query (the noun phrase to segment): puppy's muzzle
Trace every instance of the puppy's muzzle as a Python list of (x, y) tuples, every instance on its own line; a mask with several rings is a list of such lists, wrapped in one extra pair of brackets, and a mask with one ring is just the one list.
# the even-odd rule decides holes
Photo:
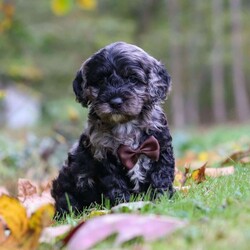
[(123, 100), (121, 97), (114, 97), (110, 99), (109, 103), (112, 108), (117, 109), (121, 108), (122, 105), (124, 101)]

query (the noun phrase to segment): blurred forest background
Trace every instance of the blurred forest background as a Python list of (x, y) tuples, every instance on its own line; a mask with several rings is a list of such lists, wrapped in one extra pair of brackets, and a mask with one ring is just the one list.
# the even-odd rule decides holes
[[(34, 172), (29, 175), (44, 176), (44, 168), (48, 170), (52, 166), (58, 166), (64, 159), (69, 144), (79, 136), (88, 112), (75, 102), (71, 83), (82, 62), (102, 47), (115, 41), (124, 41), (136, 44), (164, 63), (173, 78), (173, 90), (164, 106), (172, 129), (231, 123), (247, 123), (250, 118), (250, 45), (250, 0), (214, 0), (208, 1), (194, 0), (190, 1), (184, 0), (47, 0), (40, 1), (27, 0), (0, 0), (0, 165), (9, 168), (0, 168), (1, 177), (12, 176), (11, 171), (15, 172), (21, 166)], [(25, 133), (19, 133), (20, 128), (34, 126), (35, 130), (28, 128)], [(32, 166), (43, 166), (42, 174)], [(174, 142), (178, 141), (179, 136), (174, 136)], [(61, 152), (60, 157), (56, 152)]]
[[(35, 102), (41, 110), (41, 119), (45, 120), (51, 118), (55, 121), (59, 119), (77, 119), (80, 111), (78, 105), (74, 104), (71, 83), (75, 73), (81, 64), (85, 60), (95, 51), (112, 42), (121, 40), (138, 45), (165, 64), (173, 79), (173, 90), (165, 106), (171, 125), (176, 128), (190, 125), (221, 123), (229, 121), (245, 121), (250, 119), (250, 79), (248, 75), (250, 68), (249, 60), (250, 56), (250, 2), (246, 0), (219, 0), (203, 1), (195, 0), (191, 1), (181, 0), (134, 0), (128, 1), (106, 0), (51, 0), (43, 1), (21, 0), (0, 0), (0, 71), (1, 101), (8, 97), (9, 87), (21, 89), (35, 98)], [(21, 109), (22, 103), (18, 103), (16, 111), (6, 99), (4, 106), (7, 102), (12, 116)], [(19, 120), (9, 121), (11, 127)], [(2, 124), (6, 122), (1, 114)], [(5, 114), (8, 118), (11, 114)]]

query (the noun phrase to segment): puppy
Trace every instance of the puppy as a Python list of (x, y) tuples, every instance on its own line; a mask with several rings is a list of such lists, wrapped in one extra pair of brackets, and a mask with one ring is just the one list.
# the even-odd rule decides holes
[(166, 99), (171, 87), (171, 80), (170, 76), (162, 64), (137, 46), (121, 42), (116, 42), (105, 47), (85, 61), (77, 73), (72, 85), (77, 100), (84, 107), (89, 107), (87, 127), (69, 153), (68, 158), (58, 176), (53, 182), (52, 195), (55, 199), (57, 212), (61, 214), (69, 211), (69, 203), (73, 210), (79, 212), (92, 203), (101, 203), (104, 198), (109, 199), (112, 205), (124, 201), (129, 201), (131, 194), (145, 193), (150, 188), (154, 197), (165, 192), (172, 197), (175, 164), (172, 145), (172, 140), (165, 115), (160, 104)]

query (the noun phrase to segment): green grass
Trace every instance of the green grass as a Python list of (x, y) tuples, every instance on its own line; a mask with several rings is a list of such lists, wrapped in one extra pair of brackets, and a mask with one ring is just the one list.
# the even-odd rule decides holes
[[(250, 185), (249, 187), (250, 175), (249, 166), (245, 166), (237, 165), (235, 175), (213, 178), (209, 178), (204, 182), (198, 185), (194, 184), (186, 195), (178, 191), (173, 199), (169, 201), (165, 196), (149, 209), (142, 210), (141, 213), (150, 214), (156, 214), (170, 216), (182, 219), (188, 222), (186, 227), (163, 239), (150, 243), (146, 243), (140, 240), (135, 240), (123, 246), (124, 248), (135, 249), (135, 244), (149, 247), (144, 249), (224, 249), (249, 249), (250, 231)], [(112, 248), (112, 238), (96, 246), (100, 249)]]
[(205, 182), (192, 188), (187, 195), (177, 194), (172, 202), (163, 199), (152, 212), (186, 219), (189, 223), (187, 227), (174, 234), (166, 240), (154, 243), (154, 249), (160, 249), (166, 244), (171, 249), (222, 249), (223, 246), (227, 249), (248, 249), (248, 243), (250, 239), (250, 189), (249, 185), (250, 175), (249, 168), (238, 166), (235, 174), (231, 176), (227, 176), (214, 179), (209, 179)]
[[(156, 214), (174, 217), (187, 221), (187, 226), (164, 238), (150, 243), (144, 242), (140, 239), (135, 239), (126, 244), (121, 248), (132, 249), (202, 249), (248, 249), (250, 240), (250, 164), (247, 165), (235, 164), (235, 172), (233, 175), (214, 178), (209, 178), (200, 184), (192, 184), (187, 194), (178, 191), (170, 201), (167, 197), (163, 197), (156, 202), (154, 206), (148, 206), (140, 211), (140, 213), (147, 214)], [(201, 152), (218, 148), (230, 148), (229, 145), (233, 143), (244, 144), (249, 147), (250, 135), (249, 131), (249, 126), (227, 126), (204, 130), (205, 129), (194, 130), (183, 133), (173, 133), (175, 149), (178, 153), (179, 157), (189, 150), (193, 150), (197, 152)], [(103, 200), (103, 206), (92, 206), (84, 211), (79, 217), (72, 214), (68, 215), (62, 220), (58, 220), (56, 224), (70, 224), (75, 226), (81, 218), (86, 219), (88, 215), (92, 210), (109, 209), (110, 207), (107, 201)], [(114, 236), (100, 243), (94, 248), (101, 249), (113, 249)], [(6, 144), (4, 140), (0, 138), (2, 142), (2, 146), (5, 150), (6, 155), (8, 156), (8, 148), (12, 152), (15, 135), (12, 143)], [(40, 250), (59, 249), (56, 245), (51, 246), (45, 245), (39, 247)], [(22, 152), (26, 152), (25, 148), (31, 148), (31, 144), (27, 144), (23, 150), (17, 150), (22, 156)], [(31, 156), (37, 152), (37, 145), (35, 145)], [(11, 132), (9, 134), (7, 142), (12, 142)], [(32, 160), (38, 164), (37, 156), (32, 158)], [(136, 201), (142, 198), (135, 198)], [(24, 143), (20, 143), (20, 148)]]
[[(187, 194), (180, 191), (176, 192), (175, 196), (170, 200), (165, 196), (156, 202), (154, 206), (148, 206), (139, 212), (143, 214), (157, 214), (179, 218), (187, 221), (187, 226), (177, 231), (173, 234), (155, 242), (149, 243), (137, 238), (122, 246), (122, 248), (131, 249), (193, 249), (249, 249), (250, 233), (250, 165), (235, 164), (235, 172), (233, 175), (214, 178), (207, 177), (206, 181), (199, 184), (192, 184)], [(240, 140), (247, 135), (248, 126), (232, 127), (218, 128), (204, 132), (202, 138), (199, 133), (193, 133), (193, 137), (189, 139), (187, 150), (195, 148), (196, 145), (200, 145), (200, 151), (212, 149), (213, 145), (218, 146), (221, 142), (223, 145)], [(100, 243), (95, 247), (98, 249), (112, 249), (112, 245), (114, 241), (114, 235), (105, 241)], [(79, 218), (70, 215), (63, 221), (72, 224), (76, 223)], [(85, 219), (87, 215), (94, 207), (85, 210), (82, 215)], [(99, 209), (104, 207), (95, 207)]]

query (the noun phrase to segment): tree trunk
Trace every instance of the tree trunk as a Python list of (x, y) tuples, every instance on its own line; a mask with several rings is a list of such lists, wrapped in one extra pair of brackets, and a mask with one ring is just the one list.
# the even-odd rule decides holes
[(199, 93), (201, 90), (201, 82), (202, 82), (200, 65), (197, 61), (202, 59), (199, 59), (199, 55), (201, 55), (202, 47), (201, 49), (200, 41), (197, 42), (197, 37), (202, 31), (202, 25), (203, 16), (199, 7), (200, 0), (193, 0), (193, 4), (192, 9), (187, 11), (192, 11), (193, 15), (188, 20), (187, 28), (185, 29), (186, 33), (185, 43), (186, 47), (187, 59), (186, 64), (187, 78), (188, 84), (186, 87), (186, 95), (187, 99), (186, 104), (186, 117), (188, 124), (192, 125), (196, 125), (200, 123), (199, 106)]
[(182, 71), (181, 46), (179, 37), (181, 32), (180, 29), (180, 15), (181, 17), (180, 10), (179, 1), (174, 0), (170, 0), (166, 3), (168, 3), (168, 12), (171, 38), (170, 39), (170, 45), (171, 73), (173, 84), (173, 89), (171, 97), (171, 104), (173, 115), (173, 123), (175, 127), (183, 127), (185, 124), (185, 119), (184, 104), (182, 84), (181, 77)]
[(233, 75), (233, 83), (235, 100), (236, 110), (238, 117), (239, 121), (245, 121), (249, 119), (250, 112), (249, 107), (249, 102), (247, 94), (246, 83), (244, 74), (243, 69), (243, 62), (242, 43), (241, 32), (242, 34), (241, 19), (241, 0), (230, 0), (231, 17), (232, 25), (232, 49), (233, 67), (232, 71)]
[(222, 20), (223, 16), (223, 0), (212, 0), (212, 24), (213, 40), (212, 63), (212, 101), (214, 118), (216, 123), (221, 123), (226, 121), (226, 111), (224, 93), (224, 81), (223, 58), (223, 46), (222, 42), (223, 34)]

